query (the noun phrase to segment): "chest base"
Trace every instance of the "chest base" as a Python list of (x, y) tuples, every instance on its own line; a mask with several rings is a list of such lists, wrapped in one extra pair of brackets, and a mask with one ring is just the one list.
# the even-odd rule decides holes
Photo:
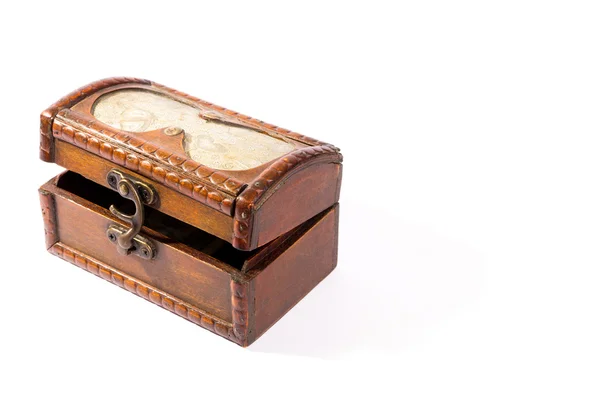
[[(150, 238), (156, 247), (156, 257), (152, 260), (121, 254), (105, 235), (107, 227), (119, 222), (107, 209), (108, 200), (103, 197), (103, 191), (91, 184), (87, 186), (69, 171), (44, 184), (39, 190), (45, 227), (47, 249), (53, 254), (85, 270), (133, 293), (241, 346), (248, 346), (265, 332), (333, 270), (337, 264), (338, 204), (333, 206), (291, 231), (253, 252), (242, 252), (194, 227), (178, 226), (174, 229), (161, 215), (155, 214), (142, 229), (144, 236)], [(68, 184), (77, 179), (78, 185)], [(182, 236), (182, 229), (189, 236)]]

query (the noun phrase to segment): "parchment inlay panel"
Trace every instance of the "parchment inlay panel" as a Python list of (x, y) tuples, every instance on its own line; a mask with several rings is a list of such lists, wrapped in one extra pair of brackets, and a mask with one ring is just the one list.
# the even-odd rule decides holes
[(95, 103), (92, 112), (95, 118), (102, 122), (122, 130), (132, 132), (144, 132), (166, 128), (165, 134), (179, 134), (183, 128), (184, 134), (184, 148), (190, 158), (211, 168), (226, 170), (242, 170), (252, 168), (277, 158), (293, 150), (295, 146), (291, 144), (258, 131), (213, 120), (207, 120), (201, 117), (199, 109), (154, 92), (141, 89), (123, 89), (101, 96)]

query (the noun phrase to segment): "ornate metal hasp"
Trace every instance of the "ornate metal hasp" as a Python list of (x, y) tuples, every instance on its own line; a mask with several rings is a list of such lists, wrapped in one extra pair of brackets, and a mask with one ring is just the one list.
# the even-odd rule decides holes
[(125, 255), (134, 254), (144, 259), (153, 259), (156, 254), (156, 248), (150, 240), (139, 233), (144, 221), (144, 205), (150, 205), (156, 202), (158, 197), (157, 193), (151, 186), (144, 183), (129, 175), (125, 174), (120, 171), (113, 169), (107, 174), (107, 181), (110, 187), (118, 191), (120, 195), (132, 201), (135, 206), (135, 213), (131, 215), (121, 212), (113, 205), (110, 206), (110, 211), (117, 217), (131, 226), (125, 227), (115, 224), (111, 224), (107, 230), (107, 236), (110, 241), (116, 243), (119, 253)]

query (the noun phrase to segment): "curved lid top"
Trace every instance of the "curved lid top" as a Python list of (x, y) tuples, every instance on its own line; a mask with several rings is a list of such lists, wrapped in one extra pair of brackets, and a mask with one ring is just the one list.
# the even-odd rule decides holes
[(275, 137), (255, 129), (210, 118), (210, 114), (204, 118), (201, 109), (160, 93), (145, 89), (133, 88), (121, 88), (102, 95), (94, 102), (91, 112), (96, 119), (113, 127), (128, 132), (147, 132), (161, 130), (167, 136), (178, 136), (182, 140), (185, 156), (210, 168), (222, 170), (246, 170), (254, 168), (280, 157), (296, 148), (294, 144), (287, 141), (285, 137)]

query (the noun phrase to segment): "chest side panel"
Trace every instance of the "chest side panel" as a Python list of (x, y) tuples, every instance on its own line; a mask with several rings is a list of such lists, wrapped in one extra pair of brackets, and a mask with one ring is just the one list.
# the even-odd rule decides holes
[(253, 282), (255, 293), (255, 317), (251, 340), (257, 338), (284, 315), (334, 269), (337, 263), (338, 216), (339, 207), (335, 205), (314, 225), (309, 229), (295, 242), (265, 268), (256, 272)]
[(58, 234), (61, 242), (160, 290), (171, 294), (227, 322), (231, 322), (231, 305), (230, 274), (195, 257), (176, 243), (166, 243), (164, 238), (158, 237), (149, 232), (142, 232), (156, 244), (157, 254), (155, 260), (146, 260), (132, 255), (126, 256), (119, 253), (116, 246), (106, 238), (106, 230), (110, 224), (120, 222), (105, 210), (77, 197), (58, 193), (55, 197)]

